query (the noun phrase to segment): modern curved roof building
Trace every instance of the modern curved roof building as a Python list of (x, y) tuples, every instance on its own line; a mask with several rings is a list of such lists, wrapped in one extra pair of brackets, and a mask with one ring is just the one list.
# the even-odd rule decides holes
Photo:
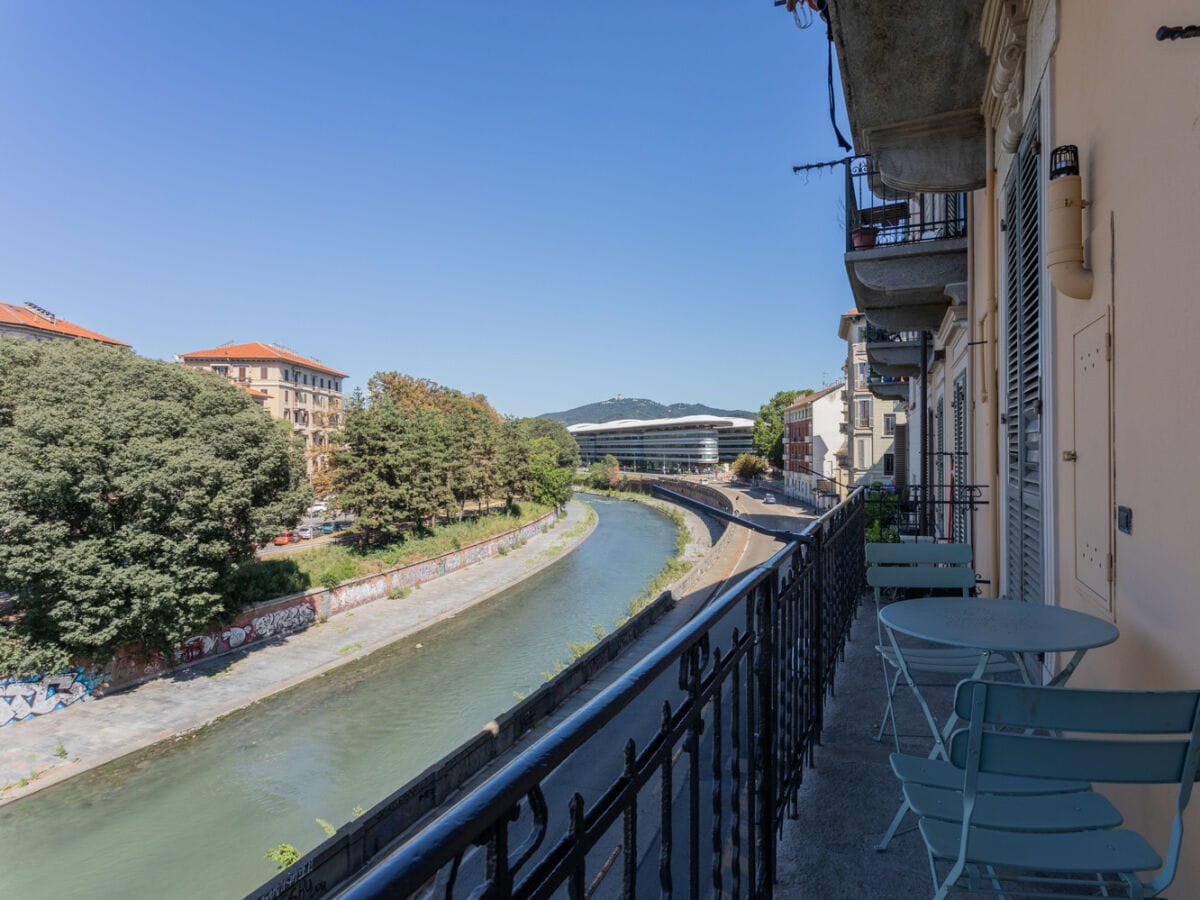
[(582, 423), (569, 426), (568, 431), (576, 438), (584, 463), (591, 463), (612, 454), (624, 467), (638, 471), (699, 470), (715, 467), (718, 463), (731, 461), (741, 454), (752, 451), (753, 419), (706, 415), (693, 415), (684, 417), (648, 420), (626, 419), (600, 423)]

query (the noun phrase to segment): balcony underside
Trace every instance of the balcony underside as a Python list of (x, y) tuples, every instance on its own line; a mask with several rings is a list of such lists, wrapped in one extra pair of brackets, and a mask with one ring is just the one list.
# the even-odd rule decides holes
[(845, 262), (858, 310), (874, 325), (892, 331), (936, 330), (941, 323), (950, 299), (945, 292), (947, 285), (965, 281), (967, 276), (967, 238), (953, 238), (915, 243), (890, 245), (845, 253)]
[(885, 400), (908, 400), (908, 381), (897, 381), (889, 382), (870, 383), (868, 387), (871, 394), (878, 399)]
[(883, 183), (903, 191), (963, 191), (983, 186), (985, 178), (985, 130), (980, 108), (988, 71), (988, 58), (979, 44), (983, 0), (906, 0), (902, 2), (874, 0), (833, 0), (829, 4), (833, 37), (837, 50), (845, 98), (856, 150), (877, 160)]
[(882, 341), (867, 343), (866, 348), (867, 357), (872, 369), (879, 375), (894, 377), (918, 377), (921, 373), (921, 341)]

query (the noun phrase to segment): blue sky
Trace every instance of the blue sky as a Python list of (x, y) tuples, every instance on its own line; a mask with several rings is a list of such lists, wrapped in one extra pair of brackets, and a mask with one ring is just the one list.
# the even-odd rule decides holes
[(487, 395), (501, 412), (531, 416), (617, 395), (755, 409), (781, 388), (815, 387), (838, 376), (845, 352), (836, 335), (838, 315), (853, 305), (842, 262), (841, 178), (794, 176), (791, 164), (840, 157), (827, 114), (824, 29), (800, 30), (768, 0), (642, 0), (594, 4), (522, 0), (512, 3), (386, 2), (4, 3), (0, 7), (0, 302), (33, 301), (78, 324), (129, 342), (143, 355), (162, 358), (231, 341), (277, 341), (351, 374), (352, 386), (379, 370), (398, 370)]

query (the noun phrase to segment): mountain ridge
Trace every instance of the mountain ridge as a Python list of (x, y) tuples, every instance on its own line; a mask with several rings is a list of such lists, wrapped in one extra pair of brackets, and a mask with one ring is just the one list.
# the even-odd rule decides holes
[(537, 418), (554, 419), (568, 426), (583, 423), (602, 423), (622, 419), (649, 419), (672, 418), (693, 415), (708, 415), (738, 417), (754, 419), (756, 414), (750, 411), (721, 409), (697, 403), (683, 403), (663, 404), (644, 398), (627, 398), (619, 396), (610, 399), (596, 402), (561, 411), (540, 414)]

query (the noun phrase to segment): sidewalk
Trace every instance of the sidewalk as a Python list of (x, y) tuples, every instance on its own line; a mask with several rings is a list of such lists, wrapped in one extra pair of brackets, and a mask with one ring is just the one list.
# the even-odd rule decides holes
[[(0, 805), (152, 744), (195, 729), (233, 711), (372, 652), (487, 599), (552, 564), (587, 539), (597, 523), (587, 507), (573, 500), (556, 526), (509, 553), (428, 582), (403, 600), (379, 600), (278, 640), (208, 660), (113, 695), (88, 700), (44, 716), (0, 729), (0, 786), (10, 786), (0, 794)], [(689, 522), (694, 534), (701, 529)], [(708, 535), (696, 535), (705, 543)]]

